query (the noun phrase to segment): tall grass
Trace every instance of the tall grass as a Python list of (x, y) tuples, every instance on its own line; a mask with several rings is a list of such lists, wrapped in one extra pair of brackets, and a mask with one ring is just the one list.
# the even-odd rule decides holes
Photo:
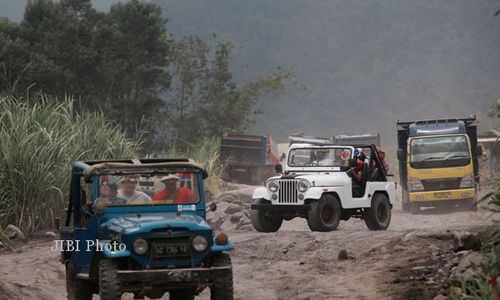
[(224, 163), (220, 161), (220, 145), (221, 141), (220, 138), (207, 136), (193, 143), (186, 143), (189, 148), (185, 151), (179, 151), (174, 148), (168, 150), (167, 157), (187, 157), (192, 159), (204, 166), (209, 176), (205, 181), (205, 188), (208, 193), (209, 198), (220, 193), (222, 188), (222, 182), (221, 178), (224, 171)]
[(72, 165), (74, 161), (83, 160), (135, 157), (140, 145), (139, 141), (127, 139), (123, 131), (105, 119), (102, 113), (78, 113), (73, 106), (73, 101), (68, 98), (58, 102), (44, 96), (33, 105), (8, 95), (2, 95), (0, 101), (0, 225), (11, 223), (16, 225), (23, 230), (30, 231), (45, 225), (50, 225), (54, 216), (59, 215), (66, 205)]

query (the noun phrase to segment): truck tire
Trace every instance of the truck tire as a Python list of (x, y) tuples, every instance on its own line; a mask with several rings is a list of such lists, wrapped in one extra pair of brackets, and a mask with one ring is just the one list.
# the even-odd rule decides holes
[(211, 259), (212, 267), (217, 267), (230, 266), (231, 268), (226, 272), (222, 275), (215, 278), (211, 287), (210, 288), (210, 300), (233, 300), (233, 284), (232, 265), (231, 260), (229, 255), (224, 253), (214, 255)]
[(169, 299), (172, 300), (194, 300), (195, 298), (194, 291), (191, 289), (180, 289), (178, 290), (173, 290), (169, 292)]
[(99, 294), (101, 300), (116, 300), (121, 299), (121, 294), (122, 294), (119, 280), (117, 274), (119, 268), (117, 262), (113, 260), (109, 259), (102, 259), (99, 263)]
[(281, 226), (283, 221), (282, 217), (276, 216), (266, 216), (264, 210), (259, 210), (251, 209), (251, 219), (253, 227), (259, 232), (276, 232)]
[(317, 201), (312, 202), (310, 210), (309, 210), (307, 219), (309, 227), (312, 231), (319, 231), (324, 232), (331, 231), (335, 230), (338, 226), (341, 218), (341, 213), (342, 211), (339, 199), (335, 196), (330, 194), (323, 194), (321, 198)]
[(370, 230), (386, 230), (390, 224), (391, 216), (391, 205), (388, 198), (385, 194), (379, 193), (375, 193), (372, 199), (371, 207), (364, 210), (364, 217), (365, 223)]
[(67, 299), (70, 300), (92, 300), (92, 285), (90, 281), (77, 278), (75, 272), (73, 259), (66, 262), (66, 277)]

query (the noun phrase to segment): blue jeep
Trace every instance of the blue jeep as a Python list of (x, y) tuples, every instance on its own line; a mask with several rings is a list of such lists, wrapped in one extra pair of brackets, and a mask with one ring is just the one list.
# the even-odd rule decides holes
[[(92, 299), (92, 293), (99, 294), (101, 299), (120, 299), (124, 292), (133, 293), (136, 299), (151, 298), (161, 298), (167, 291), (171, 299), (192, 299), (207, 287), (210, 287), (211, 299), (233, 299), (232, 267), (230, 257), (225, 252), (232, 250), (233, 246), (226, 234), (220, 233), (216, 236), (205, 220), (206, 208), (203, 181), (208, 175), (201, 166), (188, 159), (142, 159), (140, 160), (98, 161), (76, 162), (73, 167), (70, 196), (65, 223), (60, 229), (61, 262), (66, 265), (66, 275), (68, 299)], [(215, 205), (210, 205), (209, 210), (216, 210)]]

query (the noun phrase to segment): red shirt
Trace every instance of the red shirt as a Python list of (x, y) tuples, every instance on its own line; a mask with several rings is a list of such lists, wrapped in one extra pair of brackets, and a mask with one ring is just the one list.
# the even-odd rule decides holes
[[(192, 203), (193, 201), (193, 194), (191, 190), (187, 188), (183, 187), (181, 187), (177, 189), (176, 197), (175, 195), (174, 203)], [(152, 198), (153, 203), (159, 204), (164, 203), (166, 203), (166, 200), (169, 199), (170, 191), (166, 189), (164, 189), (154, 194)]]

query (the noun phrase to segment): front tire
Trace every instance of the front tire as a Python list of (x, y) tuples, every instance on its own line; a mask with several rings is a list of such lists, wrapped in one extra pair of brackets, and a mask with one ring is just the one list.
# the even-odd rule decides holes
[(319, 231), (324, 232), (331, 231), (335, 230), (338, 226), (341, 218), (342, 211), (339, 199), (335, 196), (330, 194), (324, 194), (319, 201), (315, 201), (311, 203), (311, 208), (308, 213), (308, 217), (307, 219), (309, 227), (312, 231)]
[(99, 294), (101, 300), (117, 300), (121, 299), (121, 290), (120, 283), (118, 278), (117, 273), (119, 269), (116, 261), (108, 259), (104, 259), (99, 262)]
[(281, 227), (283, 220), (281, 217), (270, 216), (266, 216), (264, 210), (258, 210), (252, 209), (251, 212), (251, 219), (253, 227), (259, 232), (276, 232)]
[(365, 223), (370, 230), (386, 230), (390, 224), (391, 216), (391, 205), (388, 198), (385, 194), (377, 193), (372, 197), (371, 207), (364, 210), (364, 217)]
[(213, 283), (210, 288), (211, 300), (233, 300), (233, 285), (232, 264), (229, 255), (224, 253), (213, 255), (212, 259), (212, 267), (225, 267), (227, 266), (232, 267), (222, 275), (215, 278)]
[(75, 269), (73, 259), (66, 262), (66, 277), (67, 299), (70, 300), (92, 300), (92, 285), (89, 281), (77, 278)]

